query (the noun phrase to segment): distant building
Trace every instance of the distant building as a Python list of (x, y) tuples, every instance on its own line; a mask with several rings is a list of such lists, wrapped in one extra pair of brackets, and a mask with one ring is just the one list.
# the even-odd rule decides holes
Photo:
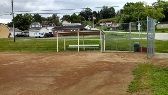
[[(75, 29), (79, 29), (79, 31), (87, 30), (84, 25), (78, 25), (74, 26), (57, 26), (52, 29), (53, 31), (53, 35), (56, 36), (57, 32), (66, 32), (67, 31), (72, 32), (76, 32)], [(59, 36), (61, 36), (60, 34)]]
[(30, 28), (39, 28), (43, 26), (38, 22), (33, 22), (30, 26)]
[(0, 24), (0, 38), (9, 38), (9, 33), (10, 35), (9, 31), (9, 28), (4, 24)]
[(41, 27), (54, 27), (57, 26), (53, 23), (51, 23), (47, 21), (43, 21), (41, 25), (43, 26)]
[(72, 23), (67, 21), (63, 21), (62, 24), (62, 26), (74, 26), (83, 25), (80, 23)]
[(62, 26), (69, 24), (70, 24), (72, 23), (65, 20), (62, 22)]
[(42, 25), (38, 22), (34, 22), (30, 25), (29, 32), (29, 36), (31, 37), (35, 37), (36, 33), (40, 31), (41, 28), (42, 30)]
[(112, 26), (112, 24), (113, 24), (111, 20), (102, 20), (104, 21), (100, 21), (100, 26)]
[(168, 22), (161, 22), (157, 24), (156, 27), (158, 29), (168, 29)]

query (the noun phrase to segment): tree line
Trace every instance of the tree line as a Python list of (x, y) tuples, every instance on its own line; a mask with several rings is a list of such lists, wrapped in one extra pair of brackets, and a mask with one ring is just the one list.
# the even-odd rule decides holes
[[(51, 15), (53, 16), (47, 17), (43, 17), (39, 14), (38, 13), (33, 15), (29, 14), (17, 14), (12, 21), (14, 21), (15, 27), (20, 29), (21, 30), (25, 30), (29, 29), (29, 25), (33, 22), (38, 22), (42, 23), (42, 22), (46, 21), (50, 23), (53, 23), (58, 26), (62, 24), (60, 22), (65, 20), (72, 23), (81, 23), (85, 25), (90, 24), (94, 24), (92, 23), (99, 25), (100, 22), (104, 20), (111, 20), (112, 22), (119, 23), (124, 23), (135, 22), (143, 20), (146, 20), (147, 15), (148, 16), (155, 19), (160, 22), (167, 22), (168, 20), (168, 1), (157, 0), (157, 2), (154, 2), (151, 6), (146, 4), (145, 2), (138, 2), (132, 3), (134, 2), (128, 2), (124, 5), (122, 9), (121, 9), (116, 12), (114, 8), (114, 7), (103, 6), (100, 11), (92, 11), (92, 9), (90, 8), (85, 8), (78, 14), (74, 13), (71, 15), (63, 15), (63, 17), (61, 18), (56, 14)], [(10, 28), (12, 26), (12, 22), (7, 24)]]

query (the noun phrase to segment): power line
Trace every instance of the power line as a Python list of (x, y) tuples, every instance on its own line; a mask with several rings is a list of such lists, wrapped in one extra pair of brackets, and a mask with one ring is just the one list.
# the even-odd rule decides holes
[[(42, 1), (30, 0), (23, 0), (25, 1), (21, 0), (16, 0), (13, 2), (44, 2)], [(53, 0), (56, 2), (65, 2), (67, 1), (61, 0)], [(48, 1), (48, 2), (52, 0), (46, 0), (44, 1)]]

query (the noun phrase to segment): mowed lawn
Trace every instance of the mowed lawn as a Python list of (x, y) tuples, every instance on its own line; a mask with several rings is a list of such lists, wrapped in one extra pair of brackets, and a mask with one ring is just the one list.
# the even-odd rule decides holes
[[(16, 42), (13, 42), (13, 39), (11, 38), (7, 39), (0, 39), (0, 52), (56, 52), (57, 50), (57, 39), (44, 39), (26, 38), (16, 38)], [(112, 50), (125, 51), (129, 51), (130, 49), (130, 41), (125, 39), (121, 40), (111, 39), (113, 40), (107, 40), (106, 43), (106, 50)], [(156, 40), (155, 45), (156, 52), (164, 53), (168, 53), (168, 49), (167, 44), (168, 46), (168, 41), (160, 41)], [(76, 48), (69, 48), (69, 45), (77, 45), (77, 38), (67, 38), (66, 41), (66, 51), (75, 51), (78, 49)], [(92, 38), (86, 38), (84, 41), (85, 44), (98, 44), (100, 45), (100, 41), (99, 38), (94, 39)], [(141, 40), (137, 39), (135, 40), (131, 40), (131, 47), (132, 51), (134, 47), (133, 46), (135, 42), (140, 42), (143, 47), (146, 47), (147, 45), (147, 44), (146, 40)], [(65, 39), (61, 38), (59, 40), (59, 51), (64, 51), (64, 40)], [(100, 47), (99, 45), (99, 48), (87, 48), (84, 50), (100, 50)], [(83, 40), (81, 38), (80, 43), (81, 44), (83, 44)], [(83, 50), (82, 48), (81, 50)]]
[(168, 95), (168, 80), (167, 82), (168, 78), (168, 67), (161, 66), (157, 65), (152, 65), (154, 64), (145, 63), (147, 64), (140, 64), (133, 72), (133, 73), (135, 77), (134, 79), (129, 86), (129, 92), (131, 93), (135, 93), (135, 95)]

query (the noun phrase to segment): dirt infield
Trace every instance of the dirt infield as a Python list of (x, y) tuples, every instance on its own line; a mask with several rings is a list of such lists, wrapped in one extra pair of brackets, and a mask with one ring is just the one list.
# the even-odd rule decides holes
[(76, 53), (75, 51), (70, 53), (0, 53), (0, 91), (1, 95), (126, 95), (128, 86), (130, 82), (131, 82), (133, 78), (132, 71), (137, 65), (137, 63), (142, 63), (147, 61), (145, 54), (135, 53), (114, 53), (84, 52)]

